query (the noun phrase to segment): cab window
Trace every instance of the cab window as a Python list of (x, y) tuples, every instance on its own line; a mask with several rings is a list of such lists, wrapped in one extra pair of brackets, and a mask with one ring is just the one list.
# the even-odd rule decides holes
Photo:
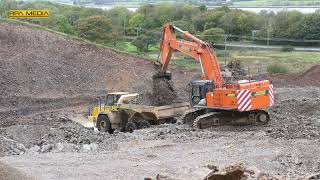
[(107, 95), (106, 101), (106, 105), (109, 106), (111, 106), (115, 104), (114, 101), (114, 97), (116, 96), (112, 95)]

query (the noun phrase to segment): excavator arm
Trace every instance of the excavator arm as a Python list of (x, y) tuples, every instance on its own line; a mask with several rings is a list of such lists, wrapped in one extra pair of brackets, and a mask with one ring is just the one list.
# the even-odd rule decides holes
[[(218, 87), (222, 87), (224, 83), (224, 80), (221, 73), (220, 67), (218, 63), (217, 58), (215, 54), (211, 45), (201, 40), (194, 36), (189, 33), (169, 24), (166, 24), (163, 29), (162, 38), (160, 42), (160, 50), (159, 61), (161, 68), (161, 72), (165, 73), (167, 71), (169, 63), (171, 59), (172, 54), (175, 49), (191, 57), (200, 63), (202, 71), (202, 79), (207, 80), (213, 80), (217, 88)], [(175, 30), (179, 31), (185, 36), (191, 40), (191, 41), (180, 40), (176, 38)]]

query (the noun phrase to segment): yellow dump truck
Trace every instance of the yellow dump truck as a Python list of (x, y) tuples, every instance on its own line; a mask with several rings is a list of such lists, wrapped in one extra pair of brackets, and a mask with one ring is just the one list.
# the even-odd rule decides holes
[(175, 118), (181, 115), (190, 109), (189, 103), (175, 103), (170, 105), (160, 106), (149, 106), (130, 103), (134, 99), (140, 95), (136, 93), (120, 92), (115, 92), (113, 93), (108, 93), (105, 98), (98, 98), (98, 105), (89, 109), (89, 113), (88, 120), (91, 121), (98, 130), (111, 133), (116, 129), (125, 132), (132, 132), (136, 129), (147, 128), (151, 125), (155, 125), (168, 122), (173, 123), (175, 122)]

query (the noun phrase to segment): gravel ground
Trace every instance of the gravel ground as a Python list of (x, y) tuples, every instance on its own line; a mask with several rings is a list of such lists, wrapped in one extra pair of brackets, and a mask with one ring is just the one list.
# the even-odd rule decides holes
[[(186, 125), (166, 124), (152, 127), (148, 129), (140, 130), (131, 133), (117, 133), (113, 135), (98, 132), (84, 127), (70, 120), (76, 117), (77, 110), (65, 110), (34, 115), (31, 115), (27, 118), (42, 119), (43, 124), (49, 123), (48, 127), (37, 124), (37, 134), (31, 126), (23, 127), (19, 125), (2, 129), (2, 136), (10, 139), (11, 154), (3, 154), (2, 161), (24, 172), (31, 172), (34, 177), (40, 179), (106, 179), (141, 179), (147, 177), (155, 178), (157, 174), (177, 179), (202, 179), (211, 171), (207, 165), (214, 165), (220, 168), (235, 163), (242, 162), (248, 167), (275, 175), (296, 178), (320, 172), (320, 155), (319, 151), (320, 137), (319, 100), (320, 88), (277, 88), (278, 98), (276, 106), (269, 110), (272, 120), (267, 126), (255, 126), (233, 127), (227, 126), (201, 130), (191, 128)], [(28, 138), (22, 138), (26, 133)], [(18, 154), (13, 150), (18, 148)]]

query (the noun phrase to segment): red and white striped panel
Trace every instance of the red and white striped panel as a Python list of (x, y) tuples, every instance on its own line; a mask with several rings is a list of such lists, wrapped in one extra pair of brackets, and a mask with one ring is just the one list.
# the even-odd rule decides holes
[(252, 107), (251, 101), (252, 103), (251, 92), (248, 90), (238, 90), (237, 96), (238, 110), (241, 111), (249, 111)]
[(269, 92), (270, 106), (273, 106), (274, 104), (274, 94), (273, 85), (269, 85)]

